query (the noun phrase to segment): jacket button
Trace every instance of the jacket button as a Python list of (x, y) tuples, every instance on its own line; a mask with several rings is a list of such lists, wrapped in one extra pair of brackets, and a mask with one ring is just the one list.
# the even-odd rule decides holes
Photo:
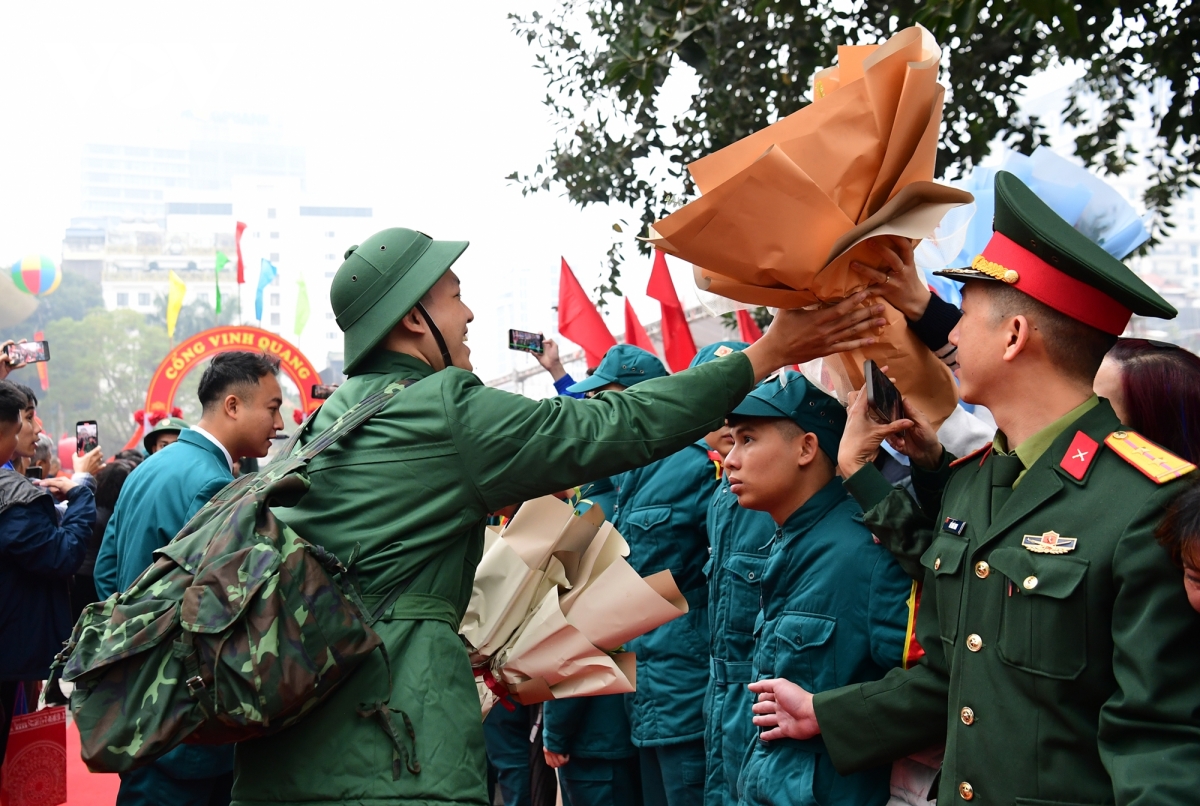
[(1028, 590), (1032, 590), (1038, 585), (1038, 581), (1037, 577), (1032, 575), (1025, 578), (1023, 582), (1023, 587)]
[(974, 711), (969, 707), (963, 707), (960, 712), (960, 717), (963, 724), (968, 726), (972, 725), (975, 720)]
[(975, 573), (978, 578), (985, 579), (990, 575), (990, 565), (985, 561), (979, 561), (975, 567)]
[(972, 785), (968, 782), (963, 781), (959, 786), (958, 789), (960, 796), (963, 800), (969, 801), (973, 799), (974, 793)]
[(933, 566), (934, 570), (940, 569), (942, 561), (940, 557), (937, 557), (934, 562)]
[(981, 637), (977, 634), (970, 634), (966, 640), (966, 645), (969, 650), (973, 652), (979, 652), (983, 645)]
[(748, 578), (749, 580), (753, 580), (756, 578), (756, 574), (753, 572), (749, 572), (748, 574)]

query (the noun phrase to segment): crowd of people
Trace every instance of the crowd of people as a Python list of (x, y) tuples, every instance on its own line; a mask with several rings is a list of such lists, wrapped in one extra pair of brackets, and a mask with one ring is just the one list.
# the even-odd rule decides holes
[[(700, 350), (687, 371), (671, 375), (653, 353), (618, 344), (581, 380), (568, 375), (552, 340), (539, 357), (560, 396), (537, 401), (484, 386), (473, 373), (466, 336), (473, 317), (452, 266), (467, 246), (396, 227), (352, 247), (332, 283), (331, 304), (345, 338), (345, 381), (299, 431), (300, 446), (377, 394), (395, 393), (379, 411), (308, 464), (308, 490), (285, 514), (290, 529), (351, 565), (385, 652), (374, 655), (293, 727), (237, 745), (183, 744), (122, 774), (119, 804), (493, 803), (528, 804), (685, 806), (750, 804), (1107, 803), (1194, 803), (1200, 790), (1200, 516), (1200, 358), (1173, 344), (1120, 336), (1134, 311), (1172, 315), (1171, 307), (1121, 263), (1062, 222), (1013, 176), (997, 177), (995, 239), (1004, 239), (1007, 265), (985, 260), (946, 273), (964, 282), (962, 310), (930, 293), (903, 238), (880, 238), (877, 266), (855, 265), (871, 287), (829, 308), (780, 311), (759, 342), (722, 341)], [(252, 352), (216, 355), (199, 380), (200, 421), (164, 420), (145, 434), (144, 451), (77, 455), (65, 474), (36, 416), (37, 398), (0, 360), (0, 726), (6, 738), (18, 691), (36, 691), (85, 606), (119, 599), (191, 518), (234, 479), (240, 460), (265, 457), (282, 427), (278, 362)], [(644, 577), (669, 569), (688, 613), (628, 643), (638, 660), (635, 693), (496, 706), (481, 723), (475, 677), (458, 632), (490, 519), (510, 516), (525, 500), (567, 494), (581, 511), (598, 506), (629, 544), (629, 563)], [(796, 368), (842, 352), (872, 348), (884, 300), (903, 314), (920, 343), (954, 371), (963, 405), (937, 426), (907, 400), (900, 419), (881, 418), (860, 392), (840, 402), (821, 380)]]

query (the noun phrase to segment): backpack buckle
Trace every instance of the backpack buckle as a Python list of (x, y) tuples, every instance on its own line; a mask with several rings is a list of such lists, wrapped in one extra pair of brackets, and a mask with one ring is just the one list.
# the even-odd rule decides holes
[(195, 696), (206, 689), (206, 685), (200, 675), (196, 675), (184, 681), (186, 686), (188, 687), (189, 693)]

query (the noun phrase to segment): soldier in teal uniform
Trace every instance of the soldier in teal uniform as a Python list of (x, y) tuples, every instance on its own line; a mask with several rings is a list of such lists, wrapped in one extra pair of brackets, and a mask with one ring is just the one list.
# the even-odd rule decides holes
[[(628, 643), (637, 656), (637, 691), (632, 695), (631, 722), (633, 743), (639, 748), (643, 792), (646, 806), (699, 806), (703, 799), (704, 757), (701, 692), (705, 690), (708, 677), (708, 651), (707, 588), (702, 571), (709, 553), (705, 519), (707, 504), (717, 484), (713, 463), (708, 457), (709, 446), (702, 438), (665, 459), (621, 474), (616, 478), (617, 504), (613, 523), (630, 545), (629, 563), (643, 577), (669, 568), (689, 604), (688, 614)], [(612, 388), (608, 379), (615, 374), (606, 363), (623, 372), (666, 375), (666, 370), (655, 356), (629, 344), (613, 348), (592, 377), (570, 388), (574, 392)]]
[(734, 806), (737, 802), (737, 780), (745, 752), (756, 734), (751, 713), (753, 697), (746, 686), (753, 681), (752, 668), (755, 623), (760, 609), (760, 586), (764, 567), (775, 531), (775, 524), (767, 513), (743, 508), (729, 489), (728, 479), (723, 474), (708, 506), (707, 523), (711, 553), (705, 569), (708, 578), (710, 631), (710, 675), (705, 697), (706, 806)]
[[(841, 404), (796, 372), (788, 371), (755, 389), (728, 417), (736, 444), (725, 462), (730, 487), (743, 507), (768, 513), (776, 526), (761, 579), (761, 609), (755, 625), (753, 672), (756, 680), (782, 677), (816, 691), (879, 678), (901, 663), (907, 627), (911, 580), (863, 525), (861, 508), (845, 491), (835, 473), (838, 446), (847, 417)], [(820, 739), (805, 742), (786, 739), (768, 742), (752, 740), (746, 749), (738, 784), (740, 803), (749, 805), (791, 803), (831, 806), (884, 806), (889, 796), (890, 765), (885, 764), (847, 776), (838, 775)]]
[[(724, 416), (759, 380), (778, 367), (871, 342), (882, 306), (863, 306), (865, 292), (824, 311), (783, 311), (763, 339), (744, 351), (669, 378), (651, 380), (620, 394), (601, 393), (591, 400), (532, 400), (483, 385), (472, 372), (466, 336), (472, 317), (451, 267), (468, 244), (437, 241), (412, 230), (396, 228), (380, 232), (348, 251), (331, 287), (331, 305), (344, 336), (347, 379), (313, 418), (309, 431), (319, 433), (363, 398), (405, 380), (413, 380), (383, 410), (309, 464), (310, 490), (285, 518), (298, 533), (344, 559), (358, 548), (357, 566), (366, 604), (373, 607), (403, 582), (405, 589), (374, 627), (386, 646), (390, 667), (377, 652), (320, 705), (287, 731), (237, 745), (233, 801), (239, 805), (402, 802), (413, 806), (486, 803), (486, 764), (478, 698), (468, 656), (458, 633), (482, 551), (486, 516), (507, 506), (669, 457), (723, 423)], [(370, 704), (388, 701), (387, 731)]]
[[(754, 706), (767, 734), (823, 742), (839, 772), (852, 773), (945, 741), (946, 748), (937, 797), (939, 804), (1195, 804), (1200, 786), (1200, 621), (1191, 610), (1169, 559), (1154, 540), (1154, 528), (1195, 467), (1122, 426), (1109, 404), (1091, 391), (1100, 361), (1135, 313), (1171, 318), (1176, 311), (1136, 275), (1061, 219), (1010, 173), (996, 176), (994, 238), (969, 267), (947, 273), (966, 280), (962, 318), (952, 332), (962, 399), (988, 407), (999, 427), (993, 444), (956, 462), (941, 448), (919, 411), (888, 426), (873, 426), (856, 400), (839, 466), (854, 494), (869, 505), (865, 521), (883, 541), (908, 557), (918, 555), (926, 576), (916, 633), (926, 653), (919, 666), (891, 672), (882, 680), (816, 694), (778, 680), (758, 684), (765, 698)], [(910, 457), (923, 511), (875, 479), (867, 462), (880, 438), (904, 430), (897, 443)]]

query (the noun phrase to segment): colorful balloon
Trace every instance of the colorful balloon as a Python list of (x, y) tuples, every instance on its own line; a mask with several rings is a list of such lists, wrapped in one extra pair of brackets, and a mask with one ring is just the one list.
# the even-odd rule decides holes
[(12, 280), (19, 290), (36, 297), (48, 295), (57, 289), (62, 279), (61, 268), (56, 266), (50, 258), (37, 255), (29, 255), (12, 265)]

